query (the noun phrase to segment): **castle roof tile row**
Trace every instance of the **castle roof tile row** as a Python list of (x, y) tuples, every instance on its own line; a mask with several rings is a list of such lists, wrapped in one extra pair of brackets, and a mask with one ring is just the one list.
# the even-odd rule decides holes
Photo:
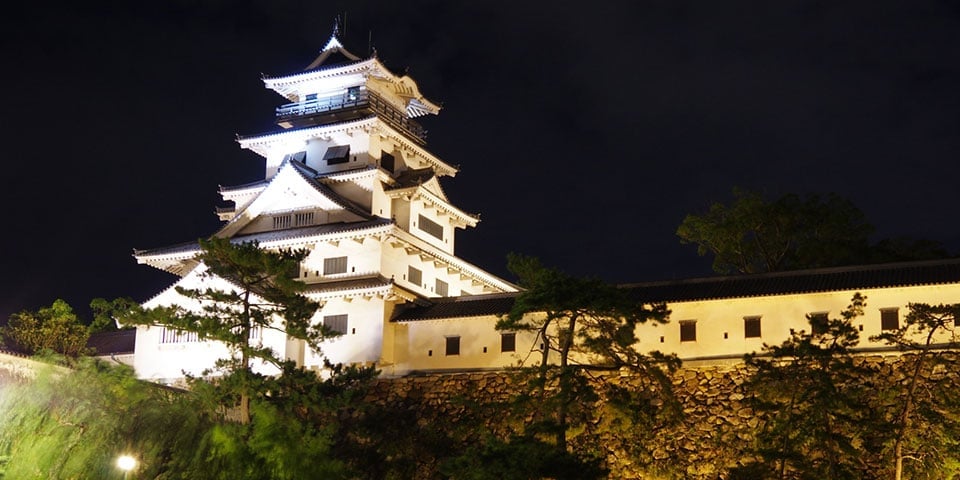
[[(639, 283), (622, 285), (637, 302), (649, 303), (694, 301), (838, 291), (960, 283), (960, 259), (940, 260), (826, 268), (761, 274), (709, 277), (670, 281)], [(407, 309), (393, 319), (400, 322), (496, 315), (509, 313), (519, 292), (428, 300), (426, 304)]]

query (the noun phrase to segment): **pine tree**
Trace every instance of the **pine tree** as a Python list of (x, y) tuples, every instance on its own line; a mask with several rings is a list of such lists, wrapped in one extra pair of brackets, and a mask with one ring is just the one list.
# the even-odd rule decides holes
[[(956, 453), (960, 444), (960, 394), (951, 378), (936, 374), (936, 369), (946, 373), (956, 368), (951, 356), (941, 354), (946, 350), (957, 349), (958, 341), (955, 327), (960, 317), (960, 304), (944, 305), (932, 305), (920, 303), (910, 303), (902, 326), (870, 338), (895, 346), (905, 354), (901, 356), (904, 380), (890, 385), (894, 402), (877, 408), (893, 409), (892, 452), (894, 467), (893, 478), (900, 480), (908, 470), (909, 478), (921, 478), (930, 472), (937, 472), (947, 469), (957, 474), (960, 455)], [(906, 458), (912, 459), (911, 468), (905, 468), (904, 462)]]
[(866, 391), (860, 381), (870, 373), (854, 359), (852, 350), (859, 342), (858, 330), (852, 324), (853, 319), (863, 314), (867, 299), (858, 292), (838, 319), (809, 315), (810, 331), (795, 332), (781, 345), (765, 347), (765, 356), (747, 355), (746, 364), (756, 370), (744, 386), (755, 412), (762, 420), (754, 445), (747, 449), (756, 459), (734, 470), (731, 478), (821, 479), (864, 479), (866, 468), (863, 460), (868, 457), (862, 442), (866, 422), (864, 416), (869, 414)]
[(282, 369), (286, 363), (281, 353), (261, 345), (255, 338), (257, 333), (271, 329), (284, 332), (287, 336), (305, 341), (309, 347), (320, 351), (320, 342), (337, 334), (311, 320), (321, 305), (305, 297), (302, 293), (306, 286), (289, 273), (299, 270), (299, 263), (307, 256), (307, 251), (272, 251), (261, 249), (257, 243), (231, 243), (227, 238), (200, 239), (201, 252), (196, 256), (205, 270), (202, 277), (225, 279), (230, 288), (189, 289), (178, 287), (177, 292), (189, 299), (198, 301), (202, 307), (198, 311), (176, 306), (159, 307), (146, 311), (134, 311), (123, 318), (125, 323), (165, 326), (187, 332), (195, 332), (201, 340), (217, 341), (227, 346), (233, 356), (218, 361), (216, 367), (222, 375), (219, 384), (225, 388), (225, 398), (234, 393), (238, 398), (239, 422), (250, 422), (250, 396), (256, 393), (258, 383), (262, 383), (262, 376), (255, 374), (255, 362), (261, 362)]

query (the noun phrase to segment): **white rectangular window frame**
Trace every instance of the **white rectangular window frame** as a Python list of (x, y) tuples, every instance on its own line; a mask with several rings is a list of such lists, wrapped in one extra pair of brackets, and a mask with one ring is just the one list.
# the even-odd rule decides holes
[(331, 275), (347, 273), (347, 259), (346, 255), (341, 257), (329, 257), (324, 259), (323, 271), (323, 275)]

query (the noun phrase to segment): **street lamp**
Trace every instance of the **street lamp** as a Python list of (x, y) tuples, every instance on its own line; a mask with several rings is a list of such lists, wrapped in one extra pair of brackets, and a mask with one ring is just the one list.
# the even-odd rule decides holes
[(119, 469), (123, 470), (124, 474), (124, 479), (126, 480), (130, 471), (136, 467), (137, 463), (136, 459), (134, 457), (127, 455), (123, 455), (117, 458), (116, 464)]

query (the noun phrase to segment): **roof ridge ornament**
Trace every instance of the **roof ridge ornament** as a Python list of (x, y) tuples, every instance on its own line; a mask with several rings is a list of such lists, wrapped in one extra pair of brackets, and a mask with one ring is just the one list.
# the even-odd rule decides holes
[(327, 42), (321, 50), (323, 52), (330, 50), (339, 48), (341, 49), (345, 48), (339, 38), (339, 22), (335, 22), (332, 32)]
[(335, 20), (332, 32), (327, 42), (320, 51), (319, 56), (303, 70), (312, 70), (323, 65), (332, 54), (338, 53), (353, 63), (362, 59), (346, 49), (340, 39), (341, 27), (339, 16)]

